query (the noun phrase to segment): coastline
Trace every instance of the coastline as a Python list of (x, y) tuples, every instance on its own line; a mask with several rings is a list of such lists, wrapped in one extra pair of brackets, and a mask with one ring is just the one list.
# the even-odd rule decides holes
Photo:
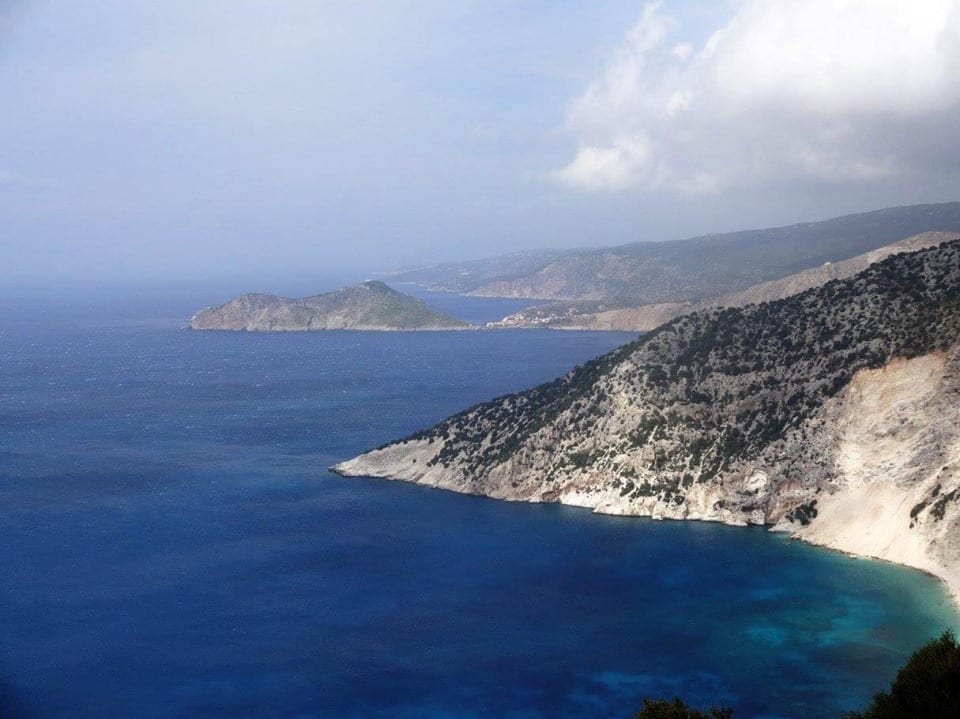
[(957, 626), (952, 628), (956, 631), (960, 631), (960, 576), (956, 573), (951, 574), (946, 568), (934, 566), (921, 566), (892, 559), (875, 554), (863, 553), (837, 545), (818, 542), (801, 536), (790, 535), (790, 539), (807, 545), (841, 553), (849, 557), (873, 561), (878, 561), (918, 571), (939, 581), (945, 589), (957, 616)]
[(376, 479), (414, 484), (421, 488), (451, 492), (468, 496), (515, 503), (545, 504), (549, 503), (587, 510), (595, 514), (611, 516), (632, 517), (657, 521), (706, 522), (733, 527), (761, 526), (771, 533), (783, 533), (789, 539), (811, 547), (839, 553), (852, 558), (881, 562), (923, 573), (938, 580), (943, 587), (953, 610), (955, 621), (954, 631), (960, 631), (960, 573), (952, 572), (931, 561), (924, 563), (913, 563), (899, 560), (877, 553), (863, 552), (841, 544), (820, 541), (804, 535), (803, 528), (799, 530), (779, 524), (747, 522), (708, 516), (669, 516), (653, 511), (630, 511), (626, 507), (603, 504), (592, 505), (584, 502), (565, 501), (560, 497), (548, 499), (502, 496), (466, 491), (444, 485), (439, 482), (424, 482), (387, 475), (355, 472), (345, 466), (360, 458), (337, 463), (328, 470), (341, 477), (357, 479)]
[[(629, 493), (616, 479), (620, 460), (599, 467), (569, 469), (559, 480), (551, 473), (553, 455), (582, 447), (564, 444), (544, 430), (520, 455), (484, 466), (482, 474), (468, 464), (435, 461), (445, 455), (447, 436), (438, 432), (388, 444), (338, 464), (332, 470), (347, 476), (381, 477), (512, 501), (551, 502), (588, 508), (597, 513), (665, 519), (712, 521), (732, 525), (763, 525), (811, 545), (920, 570), (942, 580), (955, 610), (960, 612), (960, 544), (957, 540), (960, 495), (960, 408), (955, 399), (960, 388), (960, 345), (910, 358), (894, 358), (882, 367), (859, 370), (842, 392), (828, 399), (815, 414), (765, 453), (733, 467), (717, 481), (691, 484), (679, 497)], [(623, 430), (621, 424), (610, 426), (611, 437)]]

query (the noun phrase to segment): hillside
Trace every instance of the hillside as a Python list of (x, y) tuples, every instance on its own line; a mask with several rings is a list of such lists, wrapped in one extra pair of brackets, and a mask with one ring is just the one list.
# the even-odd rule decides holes
[(891, 256), (849, 279), (835, 280), (787, 299), (739, 308), (714, 309), (682, 316), (630, 344), (539, 387), (474, 407), (418, 434), (336, 466), (345, 475), (381, 476), (509, 500), (562, 502), (610, 513), (771, 525), (809, 541), (908, 564), (941, 575), (960, 594), (960, 240), (921, 251)]
[(506, 256), (475, 263), (450, 264), (397, 274), (394, 280), (485, 296), (602, 302), (633, 306), (694, 301), (737, 291), (830, 262), (844, 260), (924, 231), (960, 232), (960, 202), (893, 208), (783, 227), (718, 234), (671, 242), (643, 242), (592, 250), (575, 250), (556, 253), (544, 252)]
[(662, 303), (632, 307), (628, 306), (610, 307), (607, 303), (589, 302), (549, 303), (524, 310), (490, 325), (504, 327), (548, 327), (560, 329), (576, 329), (634, 331), (647, 331), (684, 314), (720, 307), (739, 307), (782, 299), (825, 284), (832, 280), (852, 277), (872, 264), (892, 255), (931, 247), (957, 238), (960, 233), (926, 232), (839, 262), (831, 262), (779, 279), (758, 284), (740, 291), (694, 302)]
[(403, 270), (387, 274), (392, 281), (419, 285), (431, 290), (467, 293), (491, 282), (520, 279), (538, 271), (569, 253), (561, 250), (540, 250), (519, 252), (478, 260), (446, 263), (413, 269)]
[(421, 300), (401, 293), (378, 281), (369, 281), (330, 293), (297, 299), (291, 299), (265, 294), (245, 294), (222, 305), (201, 310), (190, 319), (188, 328), (196, 330), (272, 331), (347, 330), (423, 330), (464, 329), (471, 325), (433, 310)]

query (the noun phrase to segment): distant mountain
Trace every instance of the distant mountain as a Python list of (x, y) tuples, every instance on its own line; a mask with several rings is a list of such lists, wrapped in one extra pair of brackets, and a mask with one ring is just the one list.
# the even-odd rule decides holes
[(470, 261), (447, 263), (394, 272), (386, 275), (395, 282), (419, 285), (431, 290), (466, 293), (492, 282), (519, 279), (534, 273), (571, 252), (560, 250), (541, 250), (517, 252), (486, 259)]
[(197, 330), (296, 331), (349, 329), (350, 330), (437, 330), (470, 328), (469, 324), (431, 309), (421, 300), (399, 292), (379, 281), (369, 281), (330, 293), (297, 299), (290, 299), (268, 294), (245, 294), (222, 305), (201, 310), (190, 319), (189, 328)]
[(872, 264), (892, 255), (932, 247), (960, 237), (960, 233), (926, 232), (845, 260), (831, 262), (776, 280), (761, 283), (740, 291), (694, 302), (650, 304), (636, 307), (614, 306), (600, 302), (573, 302), (539, 305), (514, 314), (489, 325), (504, 327), (549, 327), (553, 328), (630, 331), (648, 331), (679, 316), (716, 307), (737, 307), (782, 299), (825, 284), (831, 280), (848, 278), (862, 271)]
[(369, 452), (333, 468), (341, 474), (395, 478), (462, 492), (518, 501), (559, 502), (606, 513), (772, 525), (805, 540), (918, 567), (943, 577), (960, 598), (960, 240), (932, 248), (888, 257), (851, 278), (835, 280), (785, 299), (742, 307), (717, 308), (685, 315), (553, 382), (473, 407), (413, 436)]
[(488, 260), (444, 265), (400, 273), (392, 279), (483, 296), (601, 302), (632, 306), (695, 301), (740, 290), (830, 262), (843, 260), (926, 231), (960, 232), (960, 202), (951, 203), (893, 208), (783, 227), (718, 234), (673, 242), (645, 242), (600, 249), (553, 252), (547, 251), (505, 256)]

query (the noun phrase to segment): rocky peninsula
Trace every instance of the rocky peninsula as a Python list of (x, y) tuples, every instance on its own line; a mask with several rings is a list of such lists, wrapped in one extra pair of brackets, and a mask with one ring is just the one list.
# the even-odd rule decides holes
[(397, 291), (380, 281), (368, 281), (329, 293), (295, 299), (266, 294), (245, 294), (218, 306), (206, 308), (195, 314), (189, 321), (189, 328), (195, 330), (263, 331), (367, 330), (378, 331), (411, 330), (448, 330), (471, 329), (472, 325), (432, 309), (421, 300)]
[(942, 577), (960, 598), (960, 240), (917, 251), (892, 255), (845, 279), (836, 279), (788, 298), (741, 307), (713, 308), (679, 317), (630, 344), (579, 367), (555, 381), (473, 407), (426, 430), (335, 466), (343, 475), (387, 477), (455, 491), (517, 501), (559, 502), (614, 514), (766, 525), (812, 543), (916, 567)]

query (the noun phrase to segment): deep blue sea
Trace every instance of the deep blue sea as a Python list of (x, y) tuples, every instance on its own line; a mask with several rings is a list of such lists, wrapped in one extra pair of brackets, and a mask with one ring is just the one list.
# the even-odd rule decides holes
[[(759, 529), (599, 516), (574, 508), (503, 503), (379, 480), (345, 479), (329, 474), (328, 466), (478, 402), (546, 380), (631, 338), (622, 334), (536, 331), (268, 334), (194, 333), (177, 330), (177, 319), (126, 314), (122, 321), (0, 322), (0, 716), (57, 719), (251, 717), (358, 719), (628, 719), (644, 697), (683, 697), (694, 704), (729, 704), (739, 718), (833, 716), (859, 706), (884, 687), (913, 649), (958, 621), (939, 583), (918, 572), (804, 546)], [(474, 320), (496, 319), (523, 304), (443, 297), (443, 308)]]

